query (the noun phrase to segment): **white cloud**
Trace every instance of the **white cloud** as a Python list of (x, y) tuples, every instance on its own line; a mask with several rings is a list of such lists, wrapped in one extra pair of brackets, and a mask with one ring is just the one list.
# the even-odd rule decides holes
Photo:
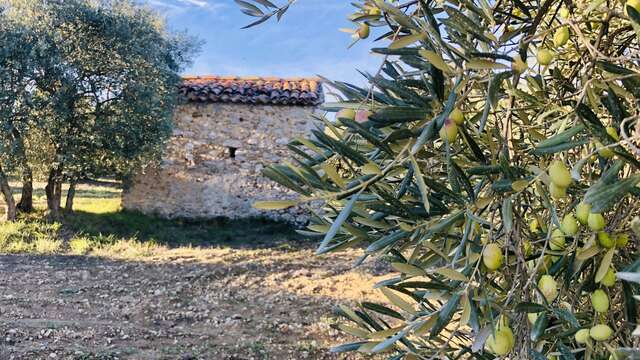
[(180, 7), (174, 4), (172, 4), (166, 1), (160, 0), (147, 0), (143, 2), (153, 7), (164, 9), (169, 9), (176, 10), (180, 9)]
[(216, 11), (226, 6), (217, 0), (140, 0), (141, 3), (145, 3), (162, 11), (170, 11), (174, 12), (192, 9), (202, 9), (210, 11)]
[(183, 3), (183, 4), (196, 6), (205, 8), (209, 6), (209, 4), (207, 1), (203, 0), (178, 0), (179, 3)]

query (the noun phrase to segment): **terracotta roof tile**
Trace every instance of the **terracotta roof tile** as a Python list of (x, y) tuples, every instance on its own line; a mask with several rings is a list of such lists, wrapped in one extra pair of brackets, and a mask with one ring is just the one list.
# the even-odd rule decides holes
[(285, 79), (274, 77), (245, 77), (223, 76), (185, 76), (179, 92), (190, 102), (218, 102), (248, 104), (301, 106), (313, 106), (321, 104), (324, 100), (323, 92), (320, 79), (316, 78), (293, 78)]

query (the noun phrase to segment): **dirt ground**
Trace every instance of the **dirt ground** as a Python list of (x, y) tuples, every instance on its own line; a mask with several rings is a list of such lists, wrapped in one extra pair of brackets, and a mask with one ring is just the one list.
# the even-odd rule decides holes
[(273, 248), (183, 248), (154, 250), (143, 258), (122, 259), (92, 256), (32, 255), (0, 255), (0, 360), (17, 359), (183, 359), (359, 359), (357, 355), (341, 356), (327, 353), (330, 346), (353, 340), (342, 336), (329, 326), (337, 320), (331, 314), (331, 306), (379, 297), (370, 285), (382, 279), (383, 265), (373, 262), (352, 270), (352, 263), (362, 252), (354, 249), (342, 254), (317, 257), (310, 246), (286, 244)]

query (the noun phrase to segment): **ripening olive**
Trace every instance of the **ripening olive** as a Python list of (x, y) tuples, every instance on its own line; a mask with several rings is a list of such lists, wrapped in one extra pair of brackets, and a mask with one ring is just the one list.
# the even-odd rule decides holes
[(548, 302), (552, 302), (556, 298), (558, 294), (557, 284), (553, 277), (549, 275), (543, 275), (538, 282), (538, 286), (545, 298)]
[(602, 214), (598, 213), (589, 213), (588, 218), (588, 224), (589, 228), (593, 231), (599, 231), (605, 228), (606, 225), (605, 220)]
[(456, 124), (453, 120), (449, 119), (446, 119), (442, 127), (439, 132), (440, 137), (443, 141), (447, 141), (449, 143), (453, 143), (456, 139), (458, 133), (458, 129)]
[(603, 341), (608, 340), (613, 333), (613, 330), (607, 325), (603, 324), (599, 324), (592, 327), (589, 332), (591, 337), (592, 338), (597, 341)]
[(566, 188), (571, 185), (572, 181), (571, 175), (569, 171), (563, 162), (559, 161), (554, 161), (549, 167), (549, 174), (551, 181), (559, 187)]
[(495, 243), (487, 244), (483, 252), (482, 256), (484, 265), (491, 271), (493, 271), (497, 269), (501, 266), (503, 261), (503, 257), (502, 252), (499, 246)]

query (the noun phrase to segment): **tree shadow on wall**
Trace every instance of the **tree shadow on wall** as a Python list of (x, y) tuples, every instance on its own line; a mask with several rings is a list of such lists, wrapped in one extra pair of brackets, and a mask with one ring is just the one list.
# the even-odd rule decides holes
[(103, 239), (103, 243), (119, 239), (128, 239), (158, 244), (172, 248), (185, 246), (208, 247), (216, 247), (220, 246), (236, 248), (267, 248), (282, 247), (284, 251), (288, 248), (304, 248), (315, 247), (315, 243), (296, 233), (295, 228), (288, 224), (263, 218), (240, 219), (236, 220), (221, 218), (201, 220), (183, 219), (165, 219), (147, 215), (134, 211), (122, 210), (117, 212), (97, 213), (78, 211), (65, 216), (64, 225), (77, 235), (81, 234), (89, 237)]

